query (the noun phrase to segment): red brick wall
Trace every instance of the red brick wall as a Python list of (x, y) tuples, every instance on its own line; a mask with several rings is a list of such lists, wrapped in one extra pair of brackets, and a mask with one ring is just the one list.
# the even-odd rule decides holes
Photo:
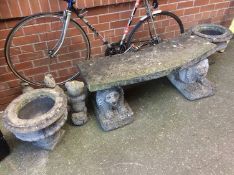
[[(3, 50), (5, 39), (10, 30), (19, 20), (15, 20), (6, 22), (2, 22), (3, 19), (26, 16), (32, 14), (40, 12), (64, 10), (66, 4), (61, 0), (0, 0), (0, 74), (0, 110), (3, 110), (8, 103), (18, 95), (21, 93), (21, 89), (19, 85), (19, 81), (10, 71), (6, 65)], [(160, 5), (159, 8), (163, 10), (168, 10), (177, 14), (182, 20), (186, 29), (199, 23), (219, 23), (228, 26), (234, 15), (234, 0), (159, 0)], [(87, 19), (106, 37), (111, 41), (117, 41), (123, 33), (123, 29), (127, 22), (134, 0), (78, 0), (77, 5), (80, 7), (88, 7), (88, 11)], [(90, 31), (86, 29), (90, 38), (92, 47), (92, 55), (94, 56), (99, 55), (104, 52), (104, 48), (101, 46), (101, 42), (95, 39)], [(144, 15), (143, 9), (140, 9), (137, 13), (137, 17)]]

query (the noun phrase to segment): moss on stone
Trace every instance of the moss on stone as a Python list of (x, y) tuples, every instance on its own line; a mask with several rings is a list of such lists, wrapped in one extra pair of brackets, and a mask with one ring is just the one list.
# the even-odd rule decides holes
[(138, 52), (112, 56), (113, 57), (106, 57), (81, 63), (79, 65), (80, 70), (90, 92), (111, 88), (115, 86), (122, 86), (132, 84), (162, 77), (167, 75), (178, 68), (191, 62), (198, 61), (203, 58), (205, 54), (215, 51), (216, 45), (212, 44), (201, 38), (187, 35), (183, 35), (177, 39), (170, 41), (164, 42), (153, 47), (146, 48)]

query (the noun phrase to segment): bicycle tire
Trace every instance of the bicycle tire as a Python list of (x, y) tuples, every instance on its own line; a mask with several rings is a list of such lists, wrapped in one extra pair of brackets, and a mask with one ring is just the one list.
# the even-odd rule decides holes
[[(38, 80), (34, 78), (29, 78), (24, 75), (26, 75), (25, 71), (29, 74), (33, 71), (35, 65), (37, 66), (35, 69), (41, 65), (35, 64), (42, 62), (42, 58), (46, 57), (46, 49), (42, 49), (41, 59), (38, 58), (36, 63), (32, 62), (33, 66), (23, 71), (22, 66), (25, 67), (24, 63), (30, 61), (24, 59), (25, 62), (19, 62), (14, 63), (15, 55), (13, 57), (11, 48), (16, 44), (14, 43), (19, 43), (20, 39), (18, 38), (22, 37), (21, 40), (29, 36), (37, 36), (29, 32), (27, 35), (26, 31), (30, 26), (34, 29), (41, 25), (46, 25), (49, 18), (53, 19), (54, 18), (58, 19), (57, 23), (54, 21), (50, 21), (47, 23), (51, 22), (49, 29), (51, 30), (42, 36), (39, 29), (38, 30), (38, 36), (39, 40), (30, 42), (29, 43), (25, 41), (25, 45), (19, 45), (20, 47), (21, 55), (17, 55), (18, 57), (18, 61), (20, 60), (19, 57), (26, 53), (27, 54), (32, 53), (30, 54), (36, 53), (36, 49), (35, 44), (41, 44), (42, 48), (42, 38), (47, 38), (50, 32), (55, 32), (51, 29), (54, 29), (57, 35), (62, 35), (57, 33), (59, 33), (61, 29), (58, 28), (59, 25), (63, 25), (63, 13), (40, 13), (25, 18), (20, 21), (10, 32), (7, 38), (5, 43), (4, 52), (7, 64), (12, 72), (16, 76), (23, 81), (35, 86), (44, 86), (43, 80), (39, 80), (38, 76), (42, 77), (42, 74), (35, 74), (37, 75)], [(83, 28), (75, 21), (71, 18), (69, 28), (65, 39), (63, 44), (65, 45), (67, 53), (73, 49), (74, 56), (76, 52), (82, 59), (90, 59), (90, 52), (91, 54), (90, 43), (88, 37)], [(61, 48), (58, 53), (60, 55), (55, 58), (57, 62), (53, 64), (55, 70), (57, 65), (60, 69), (52, 71), (59, 71), (59, 73), (56, 73), (57, 77), (55, 78), (58, 85), (64, 84), (65, 83), (78, 77), (79, 75), (79, 70), (74, 69), (78, 69), (76, 63), (79, 61), (77, 57), (74, 59), (69, 60), (70, 68), (66, 68), (64, 64), (66, 61), (62, 60), (62, 55), (65, 59), (64, 51), (61, 55), (62, 50), (66, 50)], [(77, 40), (78, 35), (72, 36), (68, 35), (68, 33), (75, 33), (76, 29), (81, 39), (83, 45), (79, 44), (80, 48), (85, 48), (78, 53), (78, 46), (75, 49), (75, 39)], [(55, 43), (59, 40), (50, 36), (50, 40), (46, 41), (47, 52), (48, 54), (49, 49), (49, 43), (52, 47), (56, 44), (50, 44), (51, 43)], [(29, 48), (31, 44), (33, 51), (24, 53), (23, 47), (28, 46)], [(69, 46), (64, 44), (66, 40), (71, 40)], [(51, 71), (51, 65), (47, 68)], [(20, 66), (21, 63), (21, 70), (17, 70)], [(44, 75), (49, 72), (43, 72), (43, 76)], [(63, 76), (67, 78), (62, 79)], [(22, 36), (18, 36), (22, 33)], [(39, 24), (36, 22), (41, 22)], [(40, 71), (37, 73), (42, 73)], [(18, 46), (15, 47), (18, 49)], [(58, 60), (60, 60), (59, 64)]]
[[(171, 19), (176, 22), (180, 34), (183, 33), (184, 33), (184, 27), (182, 22), (179, 17), (172, 13), (168, 11), (162, 11), (159, 13), (153, 14), (153, 18), (155, 19), (157, 17), (165, 17), (166, 20), (168, 16), (169, 18), (169, 20)], [(133, 41), (134, 37), (139, 30), (140, 32), (140, 28), (144, 25), (142, 24), (146, 23), (146, 22), (151, 20), (150, 16), (143, 18), (143, 20), (141, 19), (132, 30), (127, 40), (127, 46), (128, 48), (131, 47), (131, 44), (134, 43)], [(170, 24), (170, 21), (169, 21), (163, 20), (165, 21), (158, 21), (158, 20), (155, 22), (162, 22), (162, 24), (161, 25), (165, 24), (169, 22)], [(169, 27), (167, 26), (160, 26), (162, 31), (164, 31), (166, 30), (165, 27)], [(157, 33), (160, 37), (160, 32), (157, 31)], [(138, 42), (136, 41), (135, 41), (136, 44)], [(138, 39), (140, 38), (139, 36)], [(169, 23), (168, 25), (170, 25)], [(157, 28), (157, 25), (156, 26)]]

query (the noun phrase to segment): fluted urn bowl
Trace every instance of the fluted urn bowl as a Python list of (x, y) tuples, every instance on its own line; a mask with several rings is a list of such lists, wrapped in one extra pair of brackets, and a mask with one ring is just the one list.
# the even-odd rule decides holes
[(232, 37), (233, 35), (231, 31), (227, 28), (221, 25), (213, 24), (200, 24), (202, 25), (198, 25), (192, 28), (192, 33), (203, 38), (207, 39), (212, 42), (216, 43), (229, 41)]
[(16, 137), (24, 141), (34, 142), (39, 140), (44, 139), (56, 133), (64, 124), (67, 118), (67, 99), (64, 93), (62, 93), (53, 89), (48, 89), (45, 88), (41, 89), (33, 90), (23, 94), (12, 101), (6, 109), (3, 116), (3, 120), (5, 127), (11, 131)]

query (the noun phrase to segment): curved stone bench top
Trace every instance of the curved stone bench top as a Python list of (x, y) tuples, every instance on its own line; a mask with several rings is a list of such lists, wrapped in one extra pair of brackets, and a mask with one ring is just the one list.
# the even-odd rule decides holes
[(200, 37), (184, 34), (178, 38), (171, 41), (164, 42), (153, 47), (150, 47), (138, 52), (112, 56), (113, 57), (106, 57), (94, 60), (91, 60), (81, 63), (78, 65), (81, 71), (81, 74), (85, 81), (90, 92), (106, 89), (117, 86), (123, 86), (158, 78), (169, 75), (172, 71), (182, 67), (199, 61), (213, 54), (216, 50), (216, 45), (208, 42)]

